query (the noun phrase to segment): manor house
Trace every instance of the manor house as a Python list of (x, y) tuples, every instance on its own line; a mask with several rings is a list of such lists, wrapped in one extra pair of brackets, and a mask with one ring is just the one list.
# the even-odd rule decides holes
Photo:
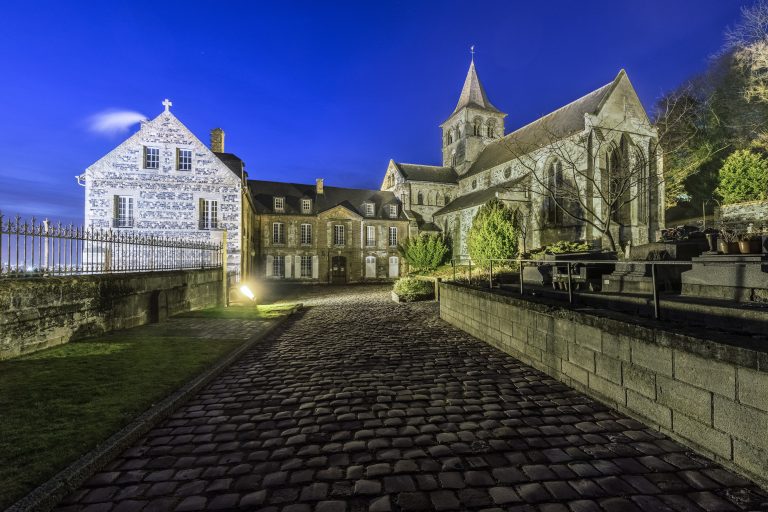
[(504, 114), (490, 102), (472, 60), (456, 108), (442, 124), (442, 166), (389, 162), (380, 190), (356, 189), (330, 186), (321, 179), (310, 185), (249, 179), (244, 163), (237, 155), (225, 151), (224, 131), (213, 129), (209, 145), (204, 144), (170, 112), (171, 101), (163, 101), (164, 109), (156, 118), (141, 123), (139, 130), (77, 177), (85, 187), (85, 226), (202, 241), (218, 241), (227, 232), (228, 269), (245, 276), (313, 282), (349, 282), (396, 278), (406, 270), (397, 246), (410, 236), (425, 232), (443, 232), (451, 238), (454, 256), (466, 255), (466, 235), (478, 208), (495, 197), (518, 211), (524, 248), (531, 249), (562, 239), (591, 241), (595, 247), (652, 242), (663, 225), (663, 188), (656, 134), (624, 70), (608, 84), (507, 135)]

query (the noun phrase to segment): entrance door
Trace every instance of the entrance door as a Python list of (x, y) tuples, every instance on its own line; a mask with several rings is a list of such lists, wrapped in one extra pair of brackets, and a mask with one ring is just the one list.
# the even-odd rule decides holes
[(368, 256), (365, 261), (366, 265), (365, 276), (367, 278), (376, 278), (376, 260), (375, 256)]
[(399, 257), (395, 256), (389, 258), (389, 278), (395, 278), (399, 277)]
[(346, 258), (343, 256), (333, 256), (331, 259), (331, 283), (346, 283)]

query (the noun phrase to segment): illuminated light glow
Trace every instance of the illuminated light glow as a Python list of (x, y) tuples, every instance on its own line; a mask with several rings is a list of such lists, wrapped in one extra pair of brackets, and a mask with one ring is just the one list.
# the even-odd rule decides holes
[(246, 297), (250, 300), (252, 301), (256, 298), (254, 294), (247, 285), (242, 285), (240, 288), (240, 292)]

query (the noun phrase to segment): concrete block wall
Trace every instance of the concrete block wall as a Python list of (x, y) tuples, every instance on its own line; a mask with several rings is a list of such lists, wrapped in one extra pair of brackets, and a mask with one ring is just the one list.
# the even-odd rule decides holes
[(624, 413), (636, 418), (766, 487), (768, 483), (768, 353), (720, 343), (555, 306), (532, 302), (453, 284), (441, 283), (440, 315), (444, 320), (499, 349)]
[(222, 289), (222, 270), (196, 270), (36, 278), (32, 279), (0, 279), (0, 360), (6, 359), (85, 337), (113, 330), (148, 324), (157, 308), (153, 303), (159, 303), (161, 316), (213, 306), (220, 302)]

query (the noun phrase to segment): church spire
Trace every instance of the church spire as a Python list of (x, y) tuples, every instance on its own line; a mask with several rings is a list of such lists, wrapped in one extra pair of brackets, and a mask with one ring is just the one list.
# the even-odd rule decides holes
[(472, 59), (462, 90), (460, 97), (454, 112), (455, 113), (466, 107), (472, 107), (493, 112), (500, 112), (488, 99), (486, 92), (479, 79), (475, 68), (474, 57), (474, 45), (472, 48)]

